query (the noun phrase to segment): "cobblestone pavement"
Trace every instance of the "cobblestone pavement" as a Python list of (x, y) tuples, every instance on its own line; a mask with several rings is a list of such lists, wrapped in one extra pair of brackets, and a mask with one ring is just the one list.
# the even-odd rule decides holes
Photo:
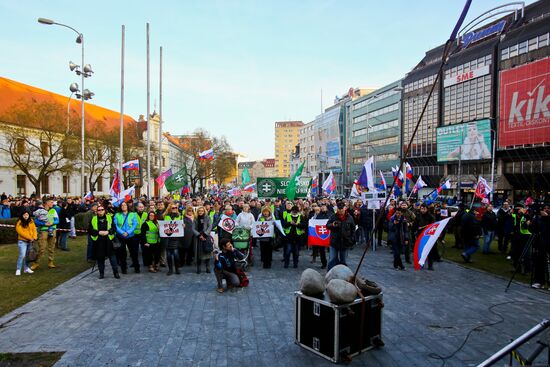
[[(328, 366), (332, 364), (294, 344), (294, 294), (302, 270), (311, 265), (308, 257), (302, 255), (299, 269), (282, 269), (281, 252), (275, 252), (273, 269), (265, 270), (255, 266), (249, 271), (250, 287), (233, 292), (216, 293), (214, 274), (196, 274), (187, 266), (181, 275), (168, 277), (163, 273), (128, 274), (118, 281), (108, 273), (104, 280), (97, 279), (97, 273), (83, 273), (0, 319), (0, 325), (6, 323), (0, 330), (0, 352), (67, 351), (56, 366)], [(503, 319), (501, 323), (473, 332), (465, 346), (446, 362), (446, 366), (464, 366), (477, 364), (550, 314), (550, 297), (548, 292), (533, 290), (524, 285), (513, 283), (508, 293), (503, 293), (508, 280), (446, 262), (435, 264), (436, 271), (395, 271), (391, 265), (391, 255), (386, 248), (373, 253), (369, 252), (361, 271), (366, 277), (379, 283), (384, 290), (383, 336), (386, 346), (378, 350), (368, 351), (354, 358), (352, 365), (385, 366), (439, 366), (443, 362), (429, 357), (432, 352), (447, 357), (457, 349), (471, 329), (482, 324), (496, 322)], [(358, 262), (361, 250), (357, 248), (349, 255), (351, 266)]]

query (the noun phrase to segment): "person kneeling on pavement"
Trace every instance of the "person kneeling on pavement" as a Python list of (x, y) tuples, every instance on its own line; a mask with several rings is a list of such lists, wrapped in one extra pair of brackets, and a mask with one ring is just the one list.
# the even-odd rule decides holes
[(225, 279), (227, 284), (227, 288), (230, 289), (239, 286), (241, 282), (238, 273), (236, 265), (236, 261), (244, 258), (245, 256), (237, 250), (233, 248), (232, 240), (227, 238), (222, 238), (220, 241), (220, 246), (221, 252), (215, 255), (215, 264), (214, 271), (217, 281), (217, 290), (219, 293), (223, 293), (224, 289), (222, 281)]

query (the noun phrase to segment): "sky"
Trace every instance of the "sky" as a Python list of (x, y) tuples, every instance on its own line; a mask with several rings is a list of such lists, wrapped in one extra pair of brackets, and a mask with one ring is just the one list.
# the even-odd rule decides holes
[[(325, 108), (331, 106), (335, 96), (345, 94), (350, 87), (381, 87), (401, 78), (419, 62), (426, 51), (445, 42), (458, 18), (465, 1), (450, 0), (388, 1), (269, 0), (167, 1), (99, 1), (77, 3), (73, 1), (20, 1), (0, 0), (0, 13), (3, 19), (0, 23), (0, 44), (3, 51), (0, 61), (0, 76), (68, 96), (70, 83), (81, 79), (69, 71), (68, 62), (81, 63), (81, 47), (75, 43), (76, 34), (63, 27), (39, 24), (36, 18), (43, 17), (69, 25), (85, 35), (85, 63), (92, 65), (94, 73), (84, 86), (95, 93), (92, 103), (120, 111), (121, 25), (126, 26), (125, 81), (125, 113), (136, 119), (147, 112), (146, 45), (146, 23), (150, 23), (151, 111), (159, 109), (159, 47), (163, 46), (163, 113), (164, 129), (174, 135), (189, 133), (198, 128), (206, 129), (214, 136), (225, 136), (234, 150), (250, 160), (274, 157), (274, 121), (296, 120), (311, 121)], [(473, 0), (466, 22), (505, 1)]]

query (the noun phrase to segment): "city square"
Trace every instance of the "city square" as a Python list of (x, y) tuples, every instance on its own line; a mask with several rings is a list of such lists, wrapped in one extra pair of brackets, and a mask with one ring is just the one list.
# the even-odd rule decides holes
[(31, 2), (0, 3), (2, 43), (9, 56), (0, 59), (0, 322), (0, 367), (63, 366), (324, 366), (336, 364), (364, 366), (549, 366), (550, 362), (550, 1), (532, 0), (505, 3), (498, 0), (339, 3), (330, 0), (232, 1), (95, 2), (82, 9), (67, 2)]

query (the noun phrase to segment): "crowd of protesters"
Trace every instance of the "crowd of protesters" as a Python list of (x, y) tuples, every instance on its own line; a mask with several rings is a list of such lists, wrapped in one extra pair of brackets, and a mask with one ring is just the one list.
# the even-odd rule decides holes
[[(86, 213), (88, 228), (87, 260), (97, 263), (100, 279), (105, 275), (104, 259), (109, 259), (115, 279), (128, 272), (129, 267), (140, 274), (142, 266), (153, 274), (167, 268), (166, 275), (180, 274), (180, 267), (195, 266), (197, 273), (214, 271), (218, 284), (217, 291), (223, 292), (222, 280), (226, 279), (229, 288), (237, 284), (235, 265), (243, 255), (233, 247), (232, 235), (217, 225), (223, 215), (233, 218), (238, 226), (250, 229), (255, 221), (280, 220), (283, 232), (269, 238), (251, 240), (251, 245), (257, 253), (253, 256), (267, 269), (272, 268), (273, 252), (281, 252), (283, 268), (298, 267), (300, 256), (307, 253), (309, 263), (314, 263), (320, 258), (320, 268), (329, 270), (337, 264), (346, 264), (348, 250), (356, 245), (363, 246), (368, 243), (377, 217), (376, 246), (386, 245), (393, 253), (393, 269), (405, 271), (405, 266), (412, 263), (412, 253), (416, 239), (429, 224), (452, 216), (449, 224), (427, 257), (427, 270), (434, 270), (434, 263), (442, 260), (437, 247), (445, 246), (445, 233), (454, 234), (454, 247), (460, 249), (463, 260), (468, 263), (480, 248), (482, 255), (496, 254), (491, 247), (496, 237), (498, 252), (509, 259), (514, 267), (523, 273), (533, 272), (533, 287), (539, 288), (548, 283), (548, 262), (550, 258), (550, 205), (537, 206), (528, 201), (512, 206), (507, 200), (497, 211), (490, 205), (477, 205), (470, 209), (462, 204), (451, 208), (444, 202), (427, 205), (419, 202), (390, 199), (384, 211), (369, 209), (368, 204), (357, 200), (319, 198), (294, 200), (207, 196), (199, 196), (177, 200), (170, 197), (148, 200), (144, 197), (127, 201), (116, 208), (107, 200), (84, 200), (67, 198), (25, 199), (11, 199), (3, 195), (0, 211), (3, 217), (17, 217), (20, 254), (17, 264), (17, 276), (23, 271), (31, 273), (39, 267), (41, 257), (48, 251), (48, 268), (55, 268), (54, 255), (56, 248), (68, 251), (67, 238), (75, 236), (74, 217), (77, 213)], [(327, 258), (326, 248), (321, 246), (308, 246), (308, 223), (309, 219), (327, 219), (327, 227), (331, 232)], [(184, 225), (184, 237), (160, 238), (158, 220), (182, 220)], [(32, 264), (24, 264), (25, 252), (32, 240), (38, 240), (38, 256)], [(214, 238), (212, 246), (207, 245)]]

